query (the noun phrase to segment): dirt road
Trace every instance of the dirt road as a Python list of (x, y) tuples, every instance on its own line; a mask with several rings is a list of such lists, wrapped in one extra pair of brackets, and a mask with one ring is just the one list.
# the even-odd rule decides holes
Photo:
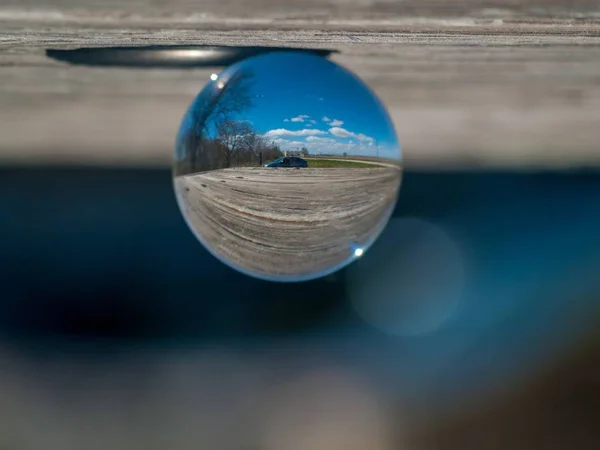
[(310, 278), (353, 257), (355, 249), (363, 246), (382, 229), (395, 203), (401, 178), (401, 170), (390, 167), (366, 168), (289, 169), (257, 168), (226, 169), (175, 178), (175, 187), (184, 215), (190, 225), (213, 253), (250, 273), (261, 277), (281, 279)]

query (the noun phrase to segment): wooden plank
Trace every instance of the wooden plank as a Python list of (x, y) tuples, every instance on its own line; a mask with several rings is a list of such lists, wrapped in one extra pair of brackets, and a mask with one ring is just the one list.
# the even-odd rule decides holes
[(436, 2), (402, 2), (357, 0), (287, 3), (259, 0), (248, 3), (209, 1), (199, 7), (193, 2), (143, 2), (73, 3), (69, 1), (11, 0), (0, 7), (0, 115), (0, 163), (63, 163), (137, 165), (169, 164), (175, 132), (188, 104), (214, 70), (143, 70), (73, 67), (45, 58), (44, 48), (73, 48), (83, 46), (173, 44), (268, 45), (339, 49), (333, 59), (357, 73), (382, 97), (390, 111), (404, 149), (406, 167), (549, 167), (600, 166), (600, 117), (600, 9), (596, 3), (583, 0), (570, 2), (567, 9), (558, 1), (529, 0), (516, 2), (482, 1)]

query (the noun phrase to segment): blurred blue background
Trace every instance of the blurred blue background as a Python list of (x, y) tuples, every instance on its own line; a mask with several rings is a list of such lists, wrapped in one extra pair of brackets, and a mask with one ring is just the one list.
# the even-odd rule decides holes
[(359, 375), (393, 406), (428, 417), (486, 395), (524, 383), (593, 342), (600, 302), (600, 176), (593, 172), (406, 172), (394, 217), (378, 242), (358, 262), (326, 279), (296, 284), (269, 283), (244, 276), (218, 262), (195, 240), (177, 209), (168, 169), (36, 168), (3, 168), (0, 177), (0, 275), (1, 279), (0, 330), (3, 350), (35, 367), (53, 358), (73, 364), (83, 361), (108, 361), (128, 355), (191, 351), (198, 355), (232, 352), (263, 367), (275, 365), (274, 373), (335, 366)]

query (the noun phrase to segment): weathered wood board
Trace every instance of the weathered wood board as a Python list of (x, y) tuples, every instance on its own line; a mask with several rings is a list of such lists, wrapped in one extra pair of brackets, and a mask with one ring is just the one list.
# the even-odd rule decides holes
[(168, 165), (178, 124), (190, 101), (215, 69), (155, 70), (74, 67), (46, 58), (45, 48), (73, 48), (84, 46), (170, 44), (211, 44), (315, 47), (340, 50), (332, 59), (358, 73), (383, 98), (392, 116), (404, 150), (406, 167), (557, 167), (600, 166), (600, 8), (595, 1), (460, 1), (454, 2), (341, 0), (290, 2), (259, 0), (250, 2), (204, 1), (201, 5), (187, 0), (152, 2), (145, 0), (122, 2), (8, 0), (0, 8), (0, 163), (63, 163), (117, 165)]

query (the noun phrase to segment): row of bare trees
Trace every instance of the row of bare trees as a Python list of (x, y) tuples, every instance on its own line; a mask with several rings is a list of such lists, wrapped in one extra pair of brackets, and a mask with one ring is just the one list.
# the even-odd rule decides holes
[(226, 119), (216, 123), (217, 137), (221, 158), (221, 166), (226, 167), (253, 165), (259, 164), (264, 160), (274, 159), (282, 155), (281, 150), (276, 146), (271, 144), (262, 136), (256, 133), (248, 122), (244, 121), (230, 119)]
[(216, 124), (216, 135), (212, 137), (206, 137), (197, 143), (193, 157), (188, 149), (187, 157), (178, 162), (177, 174), (180, 175), (202, 171), (229, 168), (233, 167), (258, 166), (264, 162), (272, 161), (284, 154), (279, 147), (269, 142), (261, 135), (256, 133), (247, 122), (230, 119), (225, 119)]
[(247, 71), (239, 71), (232, 74), (228, 79), (208, 88), (197, 97), (184, 120), (181, 134), (177, 138), (175, 174), (180, 175), (210, 170), (241, 166), (258, 166), (261, 162), (275, 159), (283, 154), (280, 148), (266, 141), (264, 137), (256, 133), (249, 122), (236, 118), (254, 106), (252, 91), (254, 74)]

